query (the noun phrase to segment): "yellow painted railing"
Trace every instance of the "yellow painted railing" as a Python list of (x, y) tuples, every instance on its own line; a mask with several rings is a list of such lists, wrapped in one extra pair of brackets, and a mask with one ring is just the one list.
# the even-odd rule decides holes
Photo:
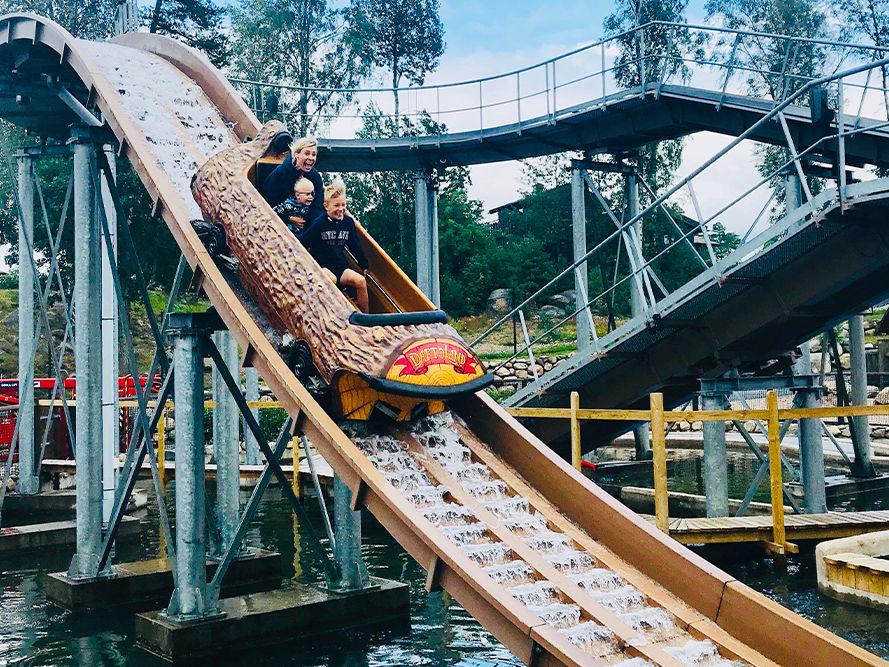
[(580, 420), (648, 421), (651, 425), (656, 525), (662, 531), (669, 533), (668, 499), (666, 459), (666, 422), (742, 421), (757, 420), (767, 422), (769, 453), (770, 491), (772, 510), (772, 541), (767, 544), (768, 549), (780, 555), (797, 548), (787, 541), (785, 530), (780, 451), (780, 421), (787, 419), (829, 418), (863, 416), (889, 416), (889, 405), (778, 409), (776, 392), (768, 391), (766, 409), (719, 410), (715, 411), (664, 411), (662, 393), (650, 394), (650, 410), (580, 409), (578, 392), (571, 392), (570, 408), (505, 408), (514, 417), (570, 419), (572, 465), (580, 471), (581, 463)]

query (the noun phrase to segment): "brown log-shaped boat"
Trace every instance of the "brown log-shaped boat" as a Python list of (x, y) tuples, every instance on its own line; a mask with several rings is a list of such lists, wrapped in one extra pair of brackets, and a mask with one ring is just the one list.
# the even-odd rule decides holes
[(320, 266), (271, 209), (250, 180), (251, 168), (270, 151), (276, 136), (287, 130), (279, 121), (269, 121), (252, 141), (222, 151), (201, 167), (192, 184), (192, 194), (207, 218), (224, 226), (228, 245), (239, 262), (239, 277), (245, 289), (255, 299), (273, 326), (308, 344), (317, 371), (331, 389), (332, 409), (337, 416), (353, 419), (368, 419), (376, 408), (399, 422), (443, 410), (445, 398), (479, 390), (492, 380), (477, 357), (439, 311), (364, 314), (357, 311), (351, 301), (323, 274)]

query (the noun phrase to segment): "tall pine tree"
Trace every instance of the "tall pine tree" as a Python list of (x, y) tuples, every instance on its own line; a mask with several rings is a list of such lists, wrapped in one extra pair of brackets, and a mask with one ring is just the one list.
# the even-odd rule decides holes
[(325, 0), (285, 0), (278, 2), (263, 0), (242, 0), (241, 4), (231, 10), (230, 67), (234, 75), (255, 81), (268, 81), (300, 87), (300, 90), (282, 93), (285, 108), (293, 108), (292, 115), (283, 119), (292, 124), (295, 132), (302, 135), (314, 132), (329, 119), (335, 117), (349, 100), (349, 96), (332, 90), (356, 87), (368, 69), (357, 56), (350, 42), (344, 39), (345, 17), (342, 11), (331, 8)]
[(147, 24), (150, 32), (164, 34), (177, 39), (205, 53), (214, 65), (220, 67), (226, 63), (226, 41), (223, 26), (225, 11), (210, 0), (157, 0), (152, 11), (143, 13), (143, 23)]
[(403, 80), (420, 86), (424, 81), (425, 76), (436, 68), (445, 48), (443, 25), (440, 18), (438, 0), (352, 0), (348, 10), (349, 23), (348, 38), (366, 63), (373, 67), (388, 71), (394, 92), (395, 118), (399, 117), (399, 97), (397, 91)]

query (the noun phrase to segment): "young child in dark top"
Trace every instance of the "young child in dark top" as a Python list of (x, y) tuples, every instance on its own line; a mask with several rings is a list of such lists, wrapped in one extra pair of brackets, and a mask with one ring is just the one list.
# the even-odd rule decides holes
[[(368, 312), (368, 291), (366, 279), (363, 274), (368, 269), (368, 262), (360, 245), (354, 220), (346, 212), (345, 186), (339, 184), (331, 184), (324, 189), (324, 202), (325, 214), (317, 217), (301, 235), (300, 240), (320, 265), (330, 280), (339, 286), (349, 286), (355, 288), (359, 310)], [(348, 269), (345, 251), (346, 247), (351, 252), (363, 273)]]
[(302, 177), (295, 182), (293, 195), (272, 208), (292, 232), (299, 237), (313, 217), (312, 205), (314, 198), (314, 185), (309, 179)]

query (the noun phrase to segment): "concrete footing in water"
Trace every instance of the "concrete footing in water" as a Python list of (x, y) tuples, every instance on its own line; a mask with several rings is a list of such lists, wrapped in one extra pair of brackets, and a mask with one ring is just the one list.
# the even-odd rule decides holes
[[(840, 498), (859, 495), (864, 493), (884, 491), (889, 487), (889, 474), (882, 474), (875, 477), (854, 477), (847, 475), (837, 475), (825, 477), (825, 492), (827, 500), (834, 501)], [(802, 485), (796, 482), (791, 482), (786, 485), (791, 494), (798, 497), (803, 497)]]
[[(74, 546), (76, 541), (76, 523), (72, 520), (67, 521), (57, 521), (19, 526), (7, 527), (0, 529), (0, 553), (7, 553), (38, 549), (62, 549)], [(117, 535), (117, 541), (138, 540), (140, 519), (131, 517), (124, 517)]]
[[(44, 589), (48, 599), (65, 608), (76, 611), (87, 611), (117, 606), (143, 610), (166, 604), (172, 595), (173, 585), (172, 573), (166, 559), (149, 560), (115, 564), (109, 576), (84, 580), (70, 579), (64, 571), (51, 574), (45, 579)], [(237, 595), (271, 590), (281, 585), (281, 558), (279, 553), (251, 548), (246, 555), (233, 560), (225, 576), (221, 592), (223, 596)], [(212, 577), (218, 564), (213, 561), (207, 561), (207, 573)]]
[(201, 664), (215, 656), (247, 648), (253, 651), (259, 646), (277, 644), (301, 637), (361, 627), (394, 624), (409, 624), (409, 584), (371, 577), (370, 588), (347, 594), (337, 594), (306, 584), (291, 584), (279, 590), (223, 599), (219, 603), (220, 614), (187, 622), (172, 621), (160, 610), (136, 615), (137, 646), (169, 662)]
[(21, 519), (26, 517), (29, 523), (37, 521), (56, 521), (74, 518), (76, 497), (74, 489), (66, 489), (64, 490), (51, 490), (29, 495), (14, 493), (10, 493), (4, 498), (3, 511), (4, 522), (23, 523)]

